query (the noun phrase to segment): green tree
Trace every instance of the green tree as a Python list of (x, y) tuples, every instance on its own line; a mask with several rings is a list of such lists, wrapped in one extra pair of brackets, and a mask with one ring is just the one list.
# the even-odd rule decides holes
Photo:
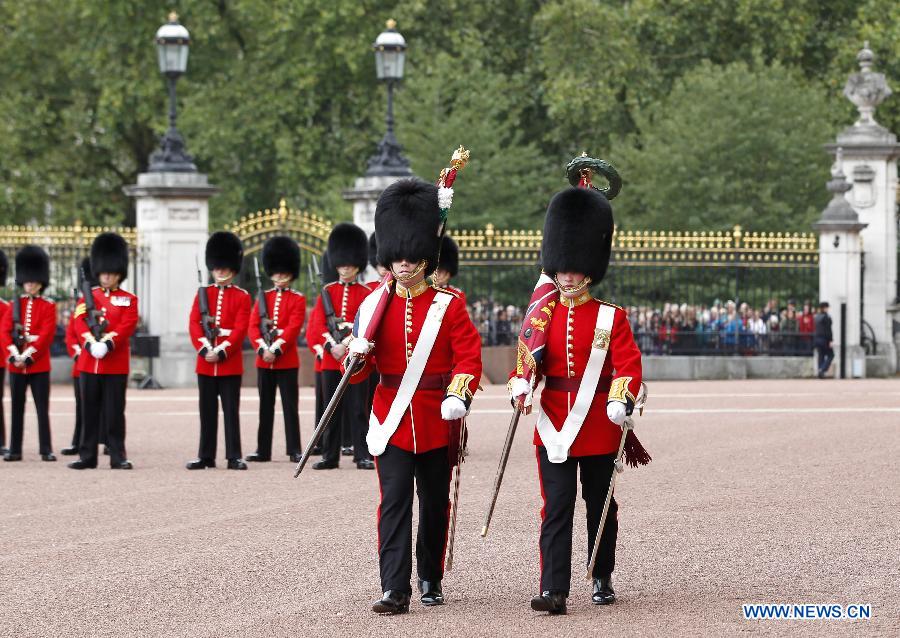
[(823, 89), (805, 80), (800, 74), (778, 64), (749, 66), (741, 61), (723, 67), (707, 62), (696, 67), (675, 83), (669, 96), (634, 113), (639, 133), (613, 142), (625, 184), (617, 203), (618, 223), (626, 228), (726, 230), (739, 223), (749, 230), (780, 229), (807, 230), (829, 198), (823, 184), (830, 163), (821, 146), (830, 139), (834, 114), (823, 97)]

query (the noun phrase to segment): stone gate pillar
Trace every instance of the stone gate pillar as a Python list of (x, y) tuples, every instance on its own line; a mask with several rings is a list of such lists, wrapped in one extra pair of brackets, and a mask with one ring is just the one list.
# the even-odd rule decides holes
[(139, 245), (145, 252), (149, 266), (149, 293), (139, 300), (142, 315), (149, 333), (160, 337), (160, 357), (154, 361), (154, 377), (163, 387), (182, 387), (195, 385), (194, 366), (197, 354), (191, 347), (188, 332), (188, 315), (198, 286), (196, 259), (205, 273), (204, 252), (208, 234), (208, 200), (220, 190), (209, 184), (205, 174), (194, 172), (150, 172), (139, 174), (137, 184), (124, 188), (126, 194), (136, 199), (136, 221)]
[[(402, 155), (402, 148), (394, 136), (392, 125), (392, 116), (389, 115), (388, 131), (378, 145), (376, 153), (368, 161), (368, 167), (365, 175), (356, 179), (353, 188), (343, 191), (342, 195), (344, 199), (353, 203), (353, 223), (362, 228), (368, 237), (374, 230), (374, 217), (377, 200), (386, 187), (399, 180), (413, 176), (408, 160)], [(368, 281), (377, 279), (377, 273), (369, 266), (364, 279)]]
[(835, 143), (827, 146), (827, 150), (834, 155), (840, 147), (843, 152), (843, 171), (851, 184), (850, 201), (864, 227), (861, 232), (864, 267), (863, 300), (863, 319), (872, 328), (877, 344), (877, 357), (870, 360), (870, 366), (879, 369), (878, 374), (893, 374), (897, 369), (897, 350), (893, 336), (893, 317), (900, 314), (898, 305), (897, 267), (897, 160), (900, 150), (896, 135), (877, 123), (874, 118), (875, 108), (892, 93), (883, 74), (872, 71), (874, 56), (867, 42), (857, 56), (861, 70), (850, 75), (843, 94), (858, 107), (859, 119), (839, 134)]
[[(842, 344), (846, 349), (846, 377), (865, 377), (865, 353), (860, 343), (861, 311), (861, 243), (860, 232), (866, 227), (845, 197), (845, 193), (853, 188), (846, 180), (841, 165), (841, 152), (838, 148), (836, 161), (832, 170), (832, 177), (827, 186), (833, 197), (817, 222), (813, 226), (819, 235), (819, 301), (829, 302), (833, 328), (836, 374), (839, 374), (840, 350)], [(840, 309), (842, 304), (846, 304), (846, 343), (841, 343), (842, 326)]]

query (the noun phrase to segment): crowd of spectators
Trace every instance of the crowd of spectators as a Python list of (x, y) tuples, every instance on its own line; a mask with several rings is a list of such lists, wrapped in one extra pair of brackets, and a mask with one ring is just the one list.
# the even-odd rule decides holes
[(762, 308), (754, 308), (745, 303), (715, 301), (710, 306), (668, 303), (660, 309), (638, 306), (629, 307), (629, 320), (639, 346), (644, 354), (687, 354), (720, 352), (724, 354), (771, 354), (806, 355), (812, 353), (815, 329), (815, 314), (812, 304), (807, 301), (801, 306), (791, 299), (783, 305), (773, 298)]
[[(815, 328), (814, 309), (809, 301), (799, 305), (793, 299), (781, 304), (773, 298), (762, 308), (754, 308), (746, 303), (717, 300), (710, 305), (667, 303), (661, 307), (631, 306), (627, 308), (629, 320), (637, 343), (644, 354), (773, 354), (806, 355), (812, 352)], [(483, 297), (469, 303), (469, 311), (485, 345), (514, 345), (523, 319), (523, 309), (512, 305), (495, 304)]]

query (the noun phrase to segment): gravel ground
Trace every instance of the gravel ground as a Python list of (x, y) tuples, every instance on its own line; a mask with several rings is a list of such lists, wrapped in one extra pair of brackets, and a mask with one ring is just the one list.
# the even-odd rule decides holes
[[(619, 600), (613, 607), (593, 607), (579, 567), (586, 542), (583, 505), (576, 510), (577, 549), (568, 616), (551, 618), (533, 613), (527, 603), (538, 587), (539, 495), (531, 436), (534, 417), (523, 417), (488, 539), (478, 536), (510, 412), (501, 386), (490, 386), (476, 402), (471, 420), (471, 454), (465, 464), (454, 568), (444, 579), (446, 606), (426, 609), (414, 601), (409, 616), (377, 617), (368, 610), (379, 593), (374, 524), (377, 492), (376, 476), (345, 462), (340, 471), (306, 472), (296, 481), (285, 455), (241, 473), (222, 469), (188, 472), (182, 465), (195, 454), (198, 436), (195, 392), (185, 390), (129, 391), (128, 447), (135, 472), (75, 471), (39, 460), (33, 414), (26, 419), (25, 462), (0, 464), (0, 636), (222, 636), (232, 634), (278, 636), (434, 636), (582, 636), (599, 632), (628, 636), (833, 635), (900, 636), (900, 380), (838, 381), (781, 381), (655, 382), (636, 431), (655, 458), (652, 464), (619, 477), (620, 529), (615, 582)], [(871, 620), (743, 620), (741, 603), (871, 603)], [(51, 411), (56, 451), (71, 435), (74, 405), (69, 386), (53, 387)], [(249, 389), (242, 404), (244, 454), (255, 450), (256, 398)], [(304, 388), (300, 397), (304, 442), (311, 432), (312, 392)], [(276, 423), (276, 451), (283, 451), (283, 437)]]

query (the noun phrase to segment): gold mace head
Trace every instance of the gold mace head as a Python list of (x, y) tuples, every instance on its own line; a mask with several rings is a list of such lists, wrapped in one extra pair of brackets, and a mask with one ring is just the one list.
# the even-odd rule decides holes
[(393, 18), (386, 20), (386, 27), (389, 29), (395, 29), (396, 27), (397, 23)]
[(459, 171), (463, 169), (470, 159), (470, 151), (466, 149), (461, 145), (454, 151), (451, 158), (451, 165)]

